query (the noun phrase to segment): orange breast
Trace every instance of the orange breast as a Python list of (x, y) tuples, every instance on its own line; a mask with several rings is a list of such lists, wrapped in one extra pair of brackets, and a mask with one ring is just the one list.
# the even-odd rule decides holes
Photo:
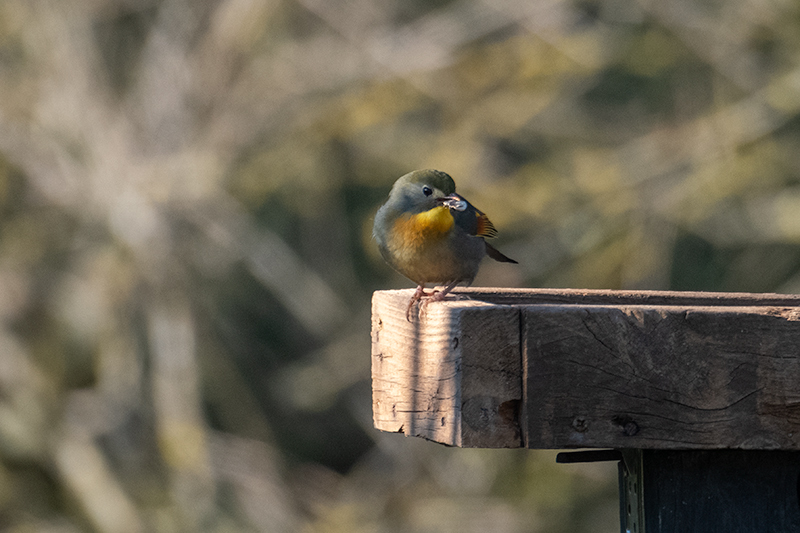
[[(400, 216), (393, 224), (386, 243), (387, 259), (394, 268), (416, 283), (445, 283), (457, 280), (471, 280), (474, 276), (485, 246), (481, 239), (473, 239), (466, 236), (459, 242), (454, 241), (452, 233), (456, 222), (450, 210), (442, 205), (420, 214)], [(465, 246), (469, 249), (459, 248)]]
[(431, 244), (444, 238), (453, 226), (454, 220), (448, 208), (441, 205), (430, 210), (414, 215), (405, 215), (398, 217), (393, 226), (392, 231), (394, 243), (393, 247), (397, 249), (417, 249)]

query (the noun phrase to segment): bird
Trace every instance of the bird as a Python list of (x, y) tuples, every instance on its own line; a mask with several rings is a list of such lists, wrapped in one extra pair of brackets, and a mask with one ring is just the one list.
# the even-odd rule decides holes
[[(470, 285), (476, 276), (483, 258), (487, 255), (496, 261), (516, 264), (516, 261), (504, 255), (484, 239), (496, 236), (497, 231), (487, 216), (456, 192), (456, 186), (452, 177), (444, 172), (432, 169), (423, 169), (410, 172), (396, 180), (385, 203), (379, 208), (374, 218), (373, 235), (383, 259), (395, 270), (418, 285), (407, 307), (406, 318), (411, 322), (411, 311), (415, 303), (420, 302), (420, 311), (429, 301), (440, 301), (460, 283)], [(426, 292), (428, 283), (444, 289)]]

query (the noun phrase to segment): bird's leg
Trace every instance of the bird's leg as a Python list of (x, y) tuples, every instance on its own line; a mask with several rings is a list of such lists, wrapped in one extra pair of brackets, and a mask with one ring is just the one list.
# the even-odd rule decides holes
[(444, 300), (447, 295), (454, 289), (459, 282), (459, 280), (456, 280), (447, 285), (443, 290), (439, 291), (434, 291), (430, 296), (429, 301), (440, 301)]
[(455, 280), (446, 286), (441, 291), (435, 290), (430, 293), (426, 294), (427, 298), (420, 301), (420, 306), (419, 310), (420, 314), (424, 313), (426, 307), (430, 302), (439, 301), (443, 301), (448, 294), (452, 291), (459, 282), (459, 280)]
[(425, 292), (424, 285), (419, 285), (416, 290), (414, 294), (410, 300), (407, 308), (406, 315), (407, 321), (411, 322), (410, 315), (411, 317), (411, 310), (414, 305), (425, 297), (430, 297), (434, 295), (436, 291), (429, 293)]

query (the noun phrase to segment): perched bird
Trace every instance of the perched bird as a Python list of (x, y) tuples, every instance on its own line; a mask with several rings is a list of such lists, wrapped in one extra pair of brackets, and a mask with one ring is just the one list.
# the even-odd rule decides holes
[[(455, 192), (455, 183), (449, 175), (437, 170), (415, 170), (399, 178), (393, 186), (386, 202), (378, 211), (374, 219), (373, 235), (386, 262), (396, 270), (417, 284), (417, 289), (408, 305), (406, 316), (409, 321), (412, 306), (424, 298), (428, 301), (440, 301), (459, 283), (471, 284), (477, 273), (482, 259), (486, 255), (500, 262), (518, 263), (504, 255), (485, 241), (485, 237), (494, 237), (497, 232), (487, 216)], [(426, 284), (443, 285), (445, 289), (425, 292)]]

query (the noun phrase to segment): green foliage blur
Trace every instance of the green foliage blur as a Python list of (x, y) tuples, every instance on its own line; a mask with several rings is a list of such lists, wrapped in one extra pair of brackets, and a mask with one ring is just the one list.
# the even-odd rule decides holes
[(369, 301), (373, 290), (412, 286), (382, 262), (371, 239), (371, 218), (397, 177), (420, 167), (450, 172), (462, 193), (491, 217), (500, 234), (495, 245), (521, 265), (485, 264), (475, 285), (494, 286), (795, 292), (800, 286), (800, 8), (795, 0), (385, 0), (2, 0), (0, 12), (0, 530), (14, 532), (480, 532), (610, 532), (619, 530), (615, 465), (555, 465), (552, 451), (454, 449), (372, 430), (369, 373)]

